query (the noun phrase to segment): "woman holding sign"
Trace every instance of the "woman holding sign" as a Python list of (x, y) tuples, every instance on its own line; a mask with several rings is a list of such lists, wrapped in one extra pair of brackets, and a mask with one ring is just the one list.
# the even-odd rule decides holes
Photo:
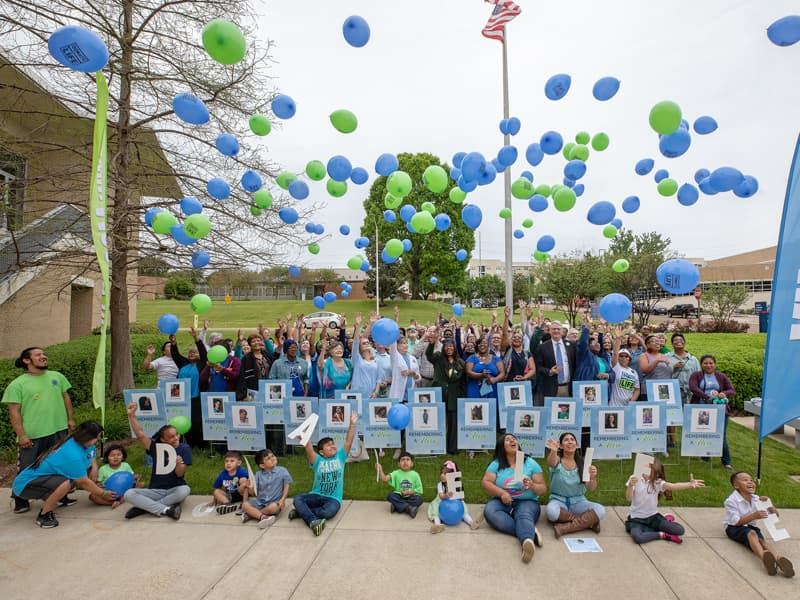
[(468, 398), (497, 397), (497, 383), (505, 380), (505, 369), (502, 359), (496, 357), (489, 352), (489, 343), (485, 337), (479, 340), (477, 344), (477, 354), (471, 356), (466, 359), (467, 393)]
[(506, 434), (498, 439), (493, 460), (487, 468), (482, 481), (482, 487), (492, 498), (487, 504), (484, 510), (485, 519), (494, 528), (504, 533), (516, 536), (522, 546), (522, 561), (527, 564), (531, 561), (536, 545), (542, 546), (541, 534), (534, 528), (540, 514), (538, 497), (546, 493), (547, 489), (541, 467), (531, 458), (526, 456), (520, 451), (518, 441), (514, 435)]
[(454, 455), (458, 453), (457, 442), (457, 410), (458, 398), (465, 397), (466, 393), (465, 363), (458, 355), (454, 341), (449, 338), (443, 340), (440, 352), (433, 351), (439, 339), (439, 333), (438, 328), (425, 350), (427, 360), (434, 365), (434, 375), (432, 381), (433, 386), (441, 388), (442, 392), (442, 398), (446, 408), (446, 444), (448, 454)]
[(701, 370), (691, 374), (689, 378), (689, 388), (692, 394), (691, 404), (725, 404), (725, 413), (723, 435), (722, 465), (729, 471), (734, 471), (731, 461), (730, 452), (726, 436), (728, 417), (730, 411), (729, 400), (736, 392), (729, 378), (723, 373), (717, 370), (715, 355), (705, 354), (700, 359)]

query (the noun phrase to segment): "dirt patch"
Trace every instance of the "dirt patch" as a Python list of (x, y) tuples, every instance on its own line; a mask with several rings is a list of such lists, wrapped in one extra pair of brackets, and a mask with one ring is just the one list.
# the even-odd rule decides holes
[(17, 472), (16, 464), (0, 464), (0, 487), (11, 487), (13, 480), (16, 476)]

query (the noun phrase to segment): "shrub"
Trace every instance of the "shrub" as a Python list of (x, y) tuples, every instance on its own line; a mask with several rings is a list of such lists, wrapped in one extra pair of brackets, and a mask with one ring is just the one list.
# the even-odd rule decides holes
[(169, 278), (164, 287), (164, 293), (166, 298), (171, 299), (188, 299), (195, 294), (194, 284), (190, 279), (183, 275), (173, 274)]

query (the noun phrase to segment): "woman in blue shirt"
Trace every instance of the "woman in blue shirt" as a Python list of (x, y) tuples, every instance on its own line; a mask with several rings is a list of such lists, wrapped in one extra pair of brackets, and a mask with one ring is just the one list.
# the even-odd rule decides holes
[(485, 520), (494, 528), (509, 535), (516, 535), (522, 546), (522, 561), (528, 563), (533, 558), (535, 544), (541, 546), (541, 534), (534, 528), (540, 514), (538, 497), (546, 493), (547, 489), (541, 468), (532, 458), (524, 456), (523, 473), (522, 482), (515, 479), (516, 466), (519, 443), (514, 435), (506, 434), (498, 439), (493, 460), (487, 468), (482, 481), (482, 488), (492, 497), (484, 509)]

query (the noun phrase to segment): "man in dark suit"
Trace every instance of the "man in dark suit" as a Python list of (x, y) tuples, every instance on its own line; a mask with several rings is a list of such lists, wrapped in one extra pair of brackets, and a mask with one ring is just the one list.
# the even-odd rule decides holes
[[(543, 400), (545, 396), (571, 397), (571, 380), (576, 364), (576, 348), (574, 344), (562, 337), (564, 332), (560, 323), (553, 321), (550, 326), (550, 339), (542, 342), (536, 349), (535, 362), (541, 382), (534, 400), (534, 404), (539, 406), (543, 405)], [(560, 362), (558, 358), (560, 353)]]

